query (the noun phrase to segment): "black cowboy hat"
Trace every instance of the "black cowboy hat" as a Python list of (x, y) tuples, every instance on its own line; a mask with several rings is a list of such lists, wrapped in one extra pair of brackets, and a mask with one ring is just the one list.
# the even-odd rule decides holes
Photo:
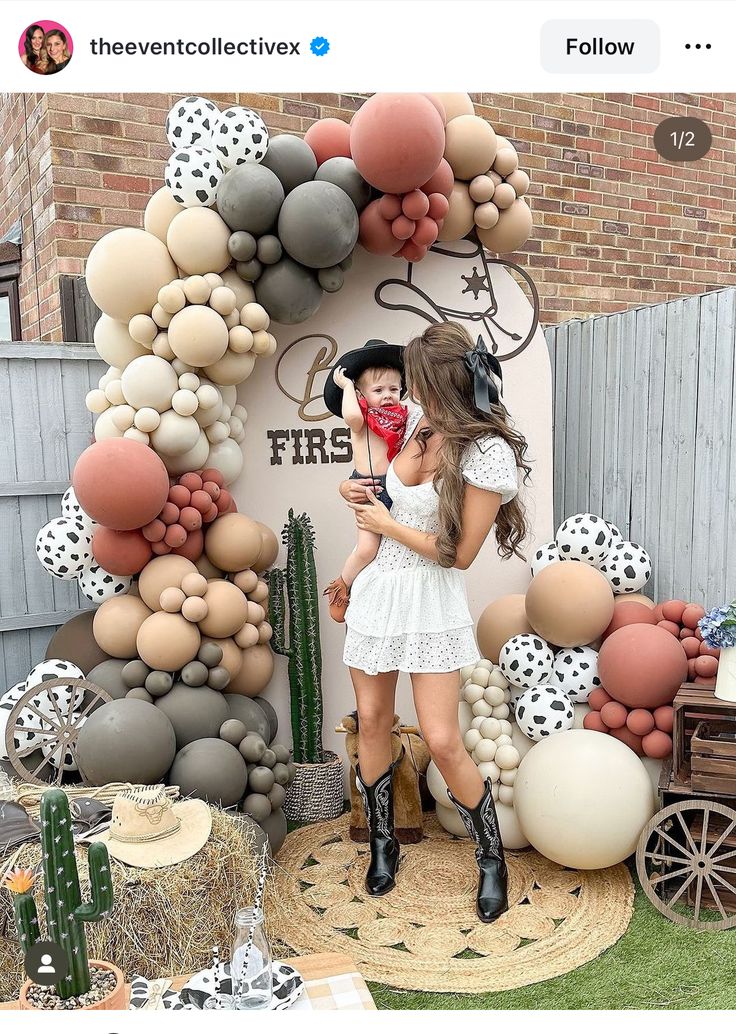
[(404, 346), (389, 343), (376, 339), (370, 339), (364, 346), (342, 355), (332, 368), (326, 382), (323, 395), (328, 409), (337, 416), (341, 416), (343, 391), (334, 381), (334, 373), (336, 369), (343, 368), (350, 379), (354, 381), (367, 369), (385, 367), (396, 369), (401, 372), (401, 386), (402, 398), (406, 393), (406, 386), (404, 376)]

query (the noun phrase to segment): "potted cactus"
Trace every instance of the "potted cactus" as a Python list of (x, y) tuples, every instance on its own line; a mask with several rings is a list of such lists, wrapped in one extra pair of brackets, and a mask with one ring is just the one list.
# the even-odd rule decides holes
[[(292, 821), (319, 821), (337, 817), (342, 812), (344, 800), (342, 764), (338, 755), (323, 749), (322, 738), (323, 709), (321, 679), (322, 674), (317, 580), (314, 557), (315, 539), (313, 524), (307, 514), (295, 515), (291, 508), (282, 533), (282, 541), (287, 549), (286, 569), (274, 568), (268, 572), (269, 594), (269, 620), (273, 629), (271, 646), (275, 653), (288, 657), (294, 761), (296, 765), (296, 776), (286, 795), (284, 814)], [(286, 629), (288, 604), (288, 644)]]
[[(42, 854), (45, 890), (46, 938), (60, 945), (67, 956), (67, 975), (53, 986), (58, 997), (65, 1001), (87, 996), (83, 1003), (75, 1004), (75, 1008), (109, 1010), (126, 1008), (124, 974), (111, 963), (88, 959), (84, 923), (98, 920), (109, 913), (113, 901), (111, 876), (107, 849), (103, 843), (92, 843), (88, 850), (91, 895), (89, 901), (82, 901), (75, 855), (71, 817), (66, 793), (58, 789), (50, 789), (42, 798), (40, 815)], [(5, 886), (12, 892), (15, 919), (21, 946), (25, 953), (42, 938), (36, 904), (32, 891), (35, 878), (31, 870), (15, 870), (6, 877)], [(115, 976), (114, 985), (96, 1000), (89, 966), (98, 971), (107, 971)], [(43, 999), (32, 992), (33, 984), (29, 979), (21, 988), (20, 1003), (22, 1009), (44, 1008)]]

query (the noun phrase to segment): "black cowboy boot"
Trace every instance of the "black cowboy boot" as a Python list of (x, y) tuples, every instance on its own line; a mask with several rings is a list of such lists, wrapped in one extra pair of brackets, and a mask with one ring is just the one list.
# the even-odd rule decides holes
[(476, 911), (482, 922), (490, 923), (508, 910), (507, 889), (507, 870), (491, 788), (491, 781), (487, 778), (483, 795), (475, 807), (469, 808), (457, 800), (448, 789), (448, 795), (457, 809), (467, 831), (476, 844), (476, 857), (479, 868), (479, 878)]
[(356, 784), (362, 798), (368, 824), (371, 858), (365, 881), (367, 892), (373, 896), (381, 896), (393, 889), (400, 858), (399, 842), (394, 833), (394, 817), (392, 779), (394, 770), (400, 762), (404, 752), (402, 747), (402, 753), (372, 785), (366, 785), (361, 777), (359, 765), (356, 765)]

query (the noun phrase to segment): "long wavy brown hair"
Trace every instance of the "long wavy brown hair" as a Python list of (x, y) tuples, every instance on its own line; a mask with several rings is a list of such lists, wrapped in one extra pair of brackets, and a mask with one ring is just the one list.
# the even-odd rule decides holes
[[(406, 347), (404, 356), (406, 381), (411, 395), (421, 404), (431, 433), (437, 432), (443, 437), (437, 453), (438, 461), (433, 481), (439, 496), (439, 530), (437, 544), (440, 566), (454, 567), (462, 528), (462, 515), (465, 484), (462, 471), (464, 455), (470, 443), (491, 433), (503, 439), (512, 447), (518, 468), (522, 470), (524, 481), (528, 480), (532, 468), (524, 461), (528, 442), (513, 426), (507, 410), (501, 401), (493, 406), (490, 415), (477, 408), (474, 401), (473, 380), (464, 363), (465, 352), (475, 346), (467, 330), (457, 323), (447, 322), (432, 325), (421, 335), (411, 340)], [(529, 530), (524, 506), (516, 495), (512, 501), (500, 507), (495, 523), (495, 531), (499, 556), (505, 559), (515, 555), (524, 559), (520, 547)], [(417, 438), (422, 454), (427, 448), (427, 436), (420, 433)]]

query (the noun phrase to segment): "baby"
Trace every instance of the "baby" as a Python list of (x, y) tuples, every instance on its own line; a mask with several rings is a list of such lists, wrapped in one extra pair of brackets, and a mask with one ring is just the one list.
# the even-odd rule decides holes
[[(402, 446), (407, 417), (407, 407), (399, 403), (403, 393), (403, 366), (400, 347), (379, 342), (370, 342), (363, 348), (347, 354), (333, 370), (324, 395), (334, 413), (339, 400), (339, 412), (350, 430), (355, 467), (349, 479), (372, 479), (377, 483), (374, 489), (377, 498), (390, 509), (391, 500), (386, 491), (386, 476), (389, 464)], [(357, 575), (375, 558), (381, 537), (366, 530), (358, 530), (356, 547), (346, 560), (340, 576), (326, 588), (324, 594), (329, 597), (330, 613), (334, 620), (342, 623), (349, 600), (350, 588)], [(377, 350), (375, 356), (370, 354), (371, 347)]]

